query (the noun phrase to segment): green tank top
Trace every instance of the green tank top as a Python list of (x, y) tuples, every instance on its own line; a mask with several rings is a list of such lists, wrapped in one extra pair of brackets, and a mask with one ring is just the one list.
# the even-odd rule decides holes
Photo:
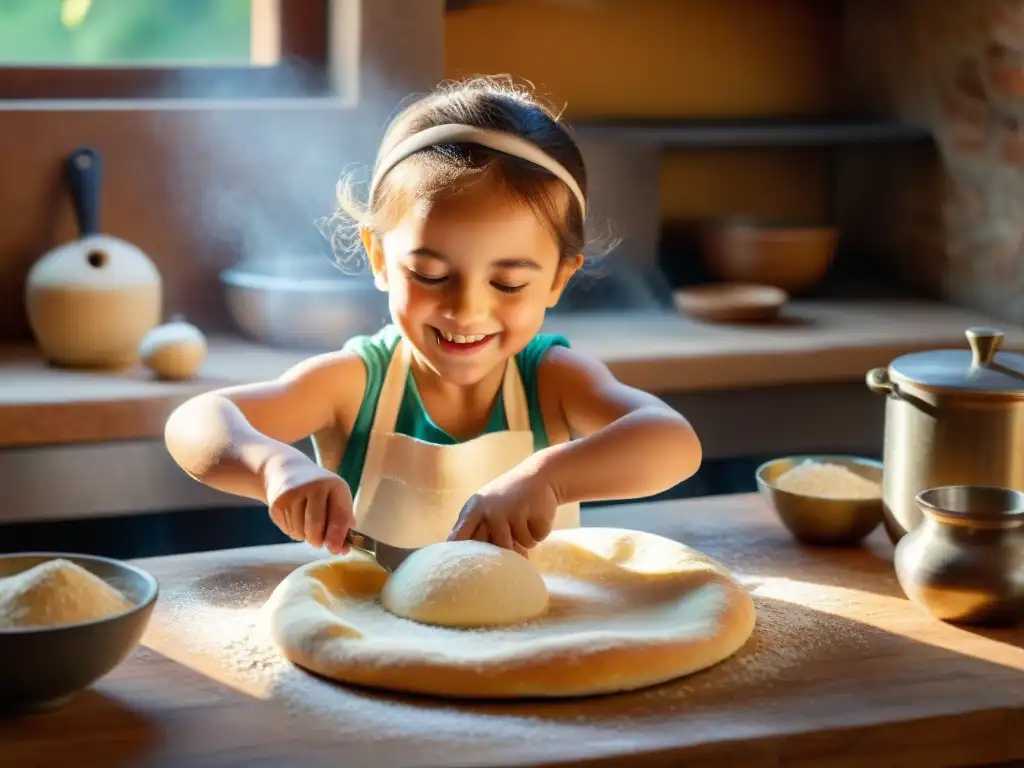
[[(363, 398), (338, 471), (340, 475), (349, 485), (354, 497), (357, 492), (362, 472), (370, 433), (385, 375), (393, 353), (401, 336), (397, 326), (389, 325), (374, 335), (353, 337), (343, 346), (343, 351), (354, 352), (363, 359), (366, 370), (366, 384)], [(562, 335), (538, 334), (515, 358), (525, 390), (535, 450), (546, 448), (549, 443), (540, 408), (537, 383), (537, 370), (545, 354), (553, 346), (570, 346), (569, 341)], [(411, 372), (407, 379), (395, 426), (395, 432), (435, 445), (454, 445), (459, 441), (434, 424), (424, 407)], [(487, 434), (508, 429), (503, 400), (499, 393), (483, 433)]]

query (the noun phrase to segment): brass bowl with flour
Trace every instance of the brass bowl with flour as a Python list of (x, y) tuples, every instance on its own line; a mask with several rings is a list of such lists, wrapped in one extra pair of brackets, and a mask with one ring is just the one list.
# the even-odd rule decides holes
[(882, 480), (883, 463), (871, 459), (840, 455), (799, 455), (774, 459), (761, 465), (754, 473), (760, 494), (774, 510), (783, 524), (799, 541), (810, 544), (848, 546), (857, 545), (883, 521)]
[[(78, 692), (87, 688), (114, 669), (134, 650), (147, 626), (159, 592), (157, 580), (146, 571), (124, 562), (91, 555), (40, 552), (0, 555), (0, 713), (35, 711), (60, 706)], [(27, 591), (23, 583), (13, 584), (16, 578), (55, 561), (83, 569), (123, 600), (123, 607), (91, 620), (54, 623), (47, 622), (75, 601), (77, 617), (81, 617), (82, 592), (80, 583), (66, 577), (39, 581), (37, 594), (28, 596), (34, 604), (25, 606)], [(22, 598), (20, 609), (43, 621), (21, 621), (10, 609), (18, 597)]]

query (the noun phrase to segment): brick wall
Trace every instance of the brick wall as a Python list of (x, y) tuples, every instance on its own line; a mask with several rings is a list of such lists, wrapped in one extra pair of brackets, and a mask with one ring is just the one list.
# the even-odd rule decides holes
[[(1024, 3), (1020, 0), (860, 0), (848, 3), (845, 23), (849, 96), (863, 108), (890, 111), (902, 117), (923, 122), (933, 129), (937, 151), (926, 158), (909, 152), (884, 168), (871, 168), (877, 189), (871, 208), (860, 211), (864, 228), (874, 226), (873, 238), (884, 248), (896, 274), (942, 298), (988, 312), (1012, 322), (1024, 322), (1024, 90)], [(864, 184), (866, 170), (846, 176)]]

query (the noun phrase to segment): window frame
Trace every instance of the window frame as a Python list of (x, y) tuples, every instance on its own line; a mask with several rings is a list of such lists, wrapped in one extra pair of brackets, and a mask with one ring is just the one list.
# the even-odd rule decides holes
[(268, 66), (132, 67), (0, 66), (0, 106), (4, 101), (117, 100), (202, 98), (237, 99), (333, 95), (331, 65), (332, 0), (276, 0), (272, 5), (280, 33), (277, 63)]

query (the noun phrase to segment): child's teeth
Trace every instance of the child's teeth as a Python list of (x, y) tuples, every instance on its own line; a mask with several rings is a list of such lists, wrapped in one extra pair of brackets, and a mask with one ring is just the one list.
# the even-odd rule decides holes
[(469, 343), (474, 343), (483, 340), (487, 335), (481, 334), (468, 336), (464, 336), (450, 333), (446, 331), (440, 331), (446, 340), (450, 342), (462, 344)]

